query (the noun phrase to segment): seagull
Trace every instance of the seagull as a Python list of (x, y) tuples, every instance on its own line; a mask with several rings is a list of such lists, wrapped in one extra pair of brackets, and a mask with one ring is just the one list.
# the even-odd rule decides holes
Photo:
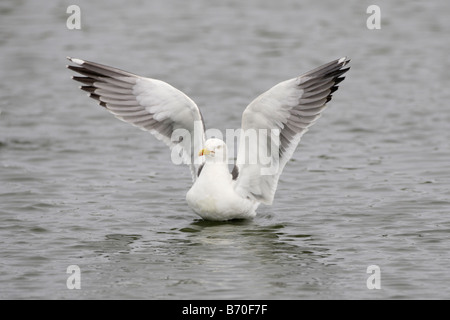
[(350, 58), (344, 57), (332, 61), (294, 78), (279, 83), (260, 95), (249, 104), (243, 112), (239, 147), (235, 163), (231, 173), (228, 166), (228, 152), (226, 142), (216, 138), (206, 139), (203, 117), (196, 103), (185, 94), (164, 81), (140, 76), (120, 69), (93, 62), (75, 58), (67, 57), (73, 64), (66, 67), (79, 74), (71, 78), (83, 84), (80, 88), (85, 91), (103, 107), (119, 119), (150, 133), (169, 147), (174, 155), (178, 155), (180, 162), (189, 166), (192, 177), (192, 186), (185, 196), (189, 207), (204, 220), (221, 221), (255, 218), (259, 204), (272, 205), (280, 176), (287, 162), (292, 156), (301, 138), (320, 116), (349, 69)]

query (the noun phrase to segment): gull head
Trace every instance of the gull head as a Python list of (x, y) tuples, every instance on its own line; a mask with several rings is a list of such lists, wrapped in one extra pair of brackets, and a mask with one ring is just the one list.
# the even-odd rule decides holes
[(227, 147), (224, 141), (221, 140), (216, 138), (211, 138), (213, 139), (208, 139), (205, 143), (204, 148), (199, 152), (199, 156), (205, 156), (207, 162), (227, 163)]

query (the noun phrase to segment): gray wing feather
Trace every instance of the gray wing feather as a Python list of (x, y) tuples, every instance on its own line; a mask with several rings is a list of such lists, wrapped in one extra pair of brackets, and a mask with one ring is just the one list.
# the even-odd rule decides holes
[(172, 149), (172, 156), (177, 153), (182, 163), (189, 164), (193, 180), (194, 182), (202, 159), (195, 155), (203, 146), (205, 138), (204, 132), (205, 130), (202, 115), (196, 104), (187, 96), (179, 90), (160, 80), (142, 77), (126, 71), (93, 62), (67, 57), (70, 61), (76, 64), (67, 67), (83, 76), (73, 76), (74, 80), (82, 83), (81, 89), (119, 119), (151, 133), (158, 139), (162, 141)]
[[(261, 95), (248, 105), (243, 114), (242, 121), (242, 132), (245, 133), (250, 131), (264, 129), (268, 131), (265, 140), (258, 136), (256, 147), (249, 145), (241, 135), (240, 145), (236, 162), (239, 174), (235, 187), (236, 191), (244, 196), (262, 203), (272, 204), (279, 178), (283, 169), (295, 150), (301, 138), (320, 116), (327, 102), (331, 100), (333, 94), (338, 88), (338, 84), (346, 77), (342, 76), (349, 70), (348, 64), (350, 60), (345, 57), (330, 62), (295, 78), (280, 83)], [(259, 155), (271, 155), (270, 164), (252, 161), (250, 155), (255, 152)], [(268, 134), (270, 129), (276, 134)]]

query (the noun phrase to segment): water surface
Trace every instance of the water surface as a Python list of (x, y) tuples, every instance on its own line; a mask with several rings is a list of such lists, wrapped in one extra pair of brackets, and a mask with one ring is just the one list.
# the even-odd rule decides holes
[[(221, 1), (131, 1), (125, 8), (121, 1), (77, 1), (81, 11), (81, 30), (69, 30), (66, 26), (68, 1), (4, 1), (0, 6), (0, 65), (3, 77), (0, 86), (0, 299), (392, 299), (449, 298), (450, 179), (449, 82), (448, 1), (377, 1), (382, 13), (381, 30), (366, 29), (368, 1), (351, 1), (337, 7), (333, 1)], [(253, 98), (277, 83), (344, 55), (352, 57), (352, 68), (320, 120), (307, 132), (281, 178), (273, 206), (261, 206), (254, 221), (215, 223), (201, 221), (186, 205), (184, 197), (191, 184), (189, 169), (171, 164), (168, 148), (148, 134), (115, 119), (77, 89), (66, 66), (66, 55), (96, 61), (169, 82), (193, 98), (201, 108), (208, 128), (239, 128), (242, 111)], [(69, 265), (79, 265), (81, 272), (81, 290), (68, 290), (66, 283)], [(381, 289), (367, 289), (369, 265), (378, 265), (381, 272)]]

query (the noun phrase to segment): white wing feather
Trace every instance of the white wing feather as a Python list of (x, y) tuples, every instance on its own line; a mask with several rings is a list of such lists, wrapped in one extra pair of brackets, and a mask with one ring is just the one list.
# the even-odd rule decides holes
[(196, 157), (196, 151), (202, 149), (205, 141), (204, 125), (201, 113), (196, 104), (185, 94), (163, 81), (139, 76), (119, 69), (88, 61), (68, 57), (68, 59), (79, 66), (67, 66), (72, 70), (84, 76), (74, 76), (73, 79), (84, 84), (81, 89), (88, 92), (90, 97), (99, 101), (100, 105), (104, 107), (118, 118), (152, 134), (171, 148), (172, 156), (177, 153), (181, 163), (190, 165), (193, 182), (196, 180), (198, 170), (201, 164), (201, 158)]
[[(279, 178), (287, 162), (292, 156), (302, 136), (308, 129), (320, 116), (327, 103), (331, 98), (333, 92), (337, 90), (337, 84), (344, 79), (343, 74), (348, 71), (349, 67), (343, 68), (351, 61), (345, 57), (321, 66), (296, 78), (279, 83), (258, 97), (246, 107), (242, 117), (242, 127), (240, 143), (236, 164), (238, 175), (234, 189), (243, 196), (265, 204), (272, 204)], [(251, 144), (251, 137), (256, 137), (256, 144)]]

